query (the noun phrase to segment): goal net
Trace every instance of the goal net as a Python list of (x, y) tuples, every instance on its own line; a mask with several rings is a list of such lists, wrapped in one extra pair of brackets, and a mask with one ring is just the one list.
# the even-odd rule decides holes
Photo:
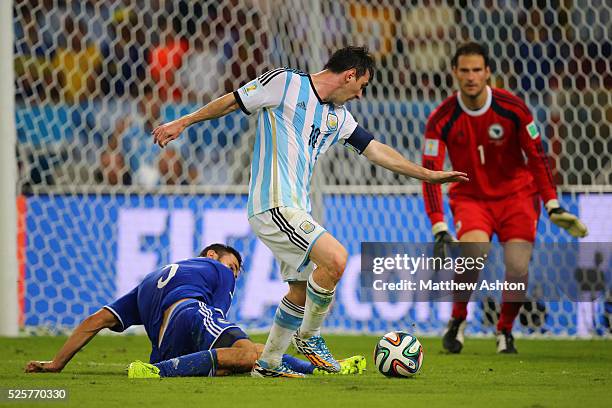
[[(612, 242), (612, 169), (610, 45), (610, 2), (604, 1), (568, 0), (539, 1), (317, 0), (110, 0), (106, 1), (14, 0), (14, 53), (18, 175), (18, 218), (21, 326), (29, 331), (62, 331), (123, 293), (158, 266), (195, 255), (205, 244), (220, 241), (236, 246), (246, 258), (245, 273), (238, 281), (237, 296), (230, 317), (249, 330), (266, 330), (285, 288), (271, 253), (250, 231), (245, 208), (255, 121), (239, 112), (189, 128), (180, 139), (162, 151), (152, 144), (152, 127), (191, 111), (272, 68), (284, 65), (316, 73), (334, 50), (348, 44), (367, 45), (376, 58), (378, 69), (363, 99), (348, 106), (358, 122), (409, 159), (420, 163), (425, 122), (432, 109), (455, 90), (448, 61), (458, 42), (472, 39), (486, 44), (492, 57), (492, 86), (505, 88), (524, 98), (538, 123), (563, 206), (580, 215), (590, 228), (589, 243)], [(314, 216), (349, 249), (350, 259), (326, 329), (342, 332), (378, 332), (403, 328), (422, 333), (441, 333), (449, 314), (449, 303), (374, 302), (360, 296), (360, 242), (430, 242), (432, 238), (418, 183), (373, 166), (342, 148), (334, 148), (319, 163), (313, 183)], [(583, 303), (559, 300), (526, 303), (520, 315), (517, 331), (557, 335), (601, 335), (609, 333), (612, 310), (609, 281), (585, 294)], [(478, 301), (471, 304), (472, 333), (488, 333), (499, 306), (495, 301)], [(538, 227), (538, 242), (573, 242), (543, 215)], [(604, 245), (598, 256), (582, 256), (580, 268), (609, 270), (612, 261)], [(547, 279), (565, 279), (555, 275), (532, 283), (547, 286)], [(554, 266), (558, 260), (552, 255), (545, 262)]]

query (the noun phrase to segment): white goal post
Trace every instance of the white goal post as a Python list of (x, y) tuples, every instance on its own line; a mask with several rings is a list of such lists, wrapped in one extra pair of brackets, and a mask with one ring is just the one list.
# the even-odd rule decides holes
[(16, 151), (16, 135), (14, 101), (15, 90), (14, 81), (13, 52), (13, 14), (12, 1), (2, 1), (0, 5), (0, 336), (16, 336), (18, 332), (18, 308), (17, 285), (18, 274), (17, 257), (17, 245), (16, 241), (17, 231), (16, 188), (17, 180)]

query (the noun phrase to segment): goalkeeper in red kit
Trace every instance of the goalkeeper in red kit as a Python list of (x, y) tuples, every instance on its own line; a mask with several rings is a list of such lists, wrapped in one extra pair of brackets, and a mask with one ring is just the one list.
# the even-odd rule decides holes
[[(471, 183), (454, 183), (449, 190), (450, 205), (459, 242), (484, 244), (469, 245), (473, 253), (467, 255), (481, 256), (486, 251), (494, 233), (504, 246), (505, 281), (526, 281), (529, 263), (542, 201), (552, 222), (565, 229), (574, 237), (584, 237), (588, 231), (579, 219), (562, 208), (557, 199), (556, 190), (538, 129), (528, 108), (520, 98), (502, 89), (492, 89), (487, 83), (490, 77), (489, 59), (485, 48), (478, 43), (465, 43), (458, 48), (451, 62), (453, 74), (459, 86), (459, 92), (449, 97), (432, 113), (427, 122), (423, 154), (423, 166), (432, 170), (441, 170), (447, 150), (454, 170), (470, 174)], [(516, 353), (512, 331), (513, 323), (519, 311), (524, 293), (503, 292), (501, 313), (497, 326), (497, 352), (502, 353)], [(423, 191), (426, 208), (438, 248), (448, 242), (454, 241), (444, 220), (441, 188), (424, 182)], [(443, 339), (443, 348), (452, 353), (459, 353), (463, 347), (469, 294), (461, 296), (455, 293), (451, 319)], [(456, 274), (455, 280), (467, 279)]]

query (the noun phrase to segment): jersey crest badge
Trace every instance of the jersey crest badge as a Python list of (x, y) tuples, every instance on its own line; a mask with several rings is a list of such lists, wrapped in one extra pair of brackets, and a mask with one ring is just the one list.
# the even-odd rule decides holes
[(425, 145), (424, 154), (428, 156), (438, 156), (439, 148), (439, 141), (436, 139), (426, 139)]
[(503, 137), (504, 133), (503, 127), (499, 124), (495, 123), (495, 124), (491, 125), (488, 130), (488, 133), (491, 139), (495, 140), (499, 140)]
[(537, 139), (535, 138), (539, 137), (539, 131), (535, 123), (532, 120), (526, 127), (528, 133), (532, 139)]
[(327, 127), (329, 131), (333, 131), (337, 130), (338, 124), (338, 118), (336, 114), (334, 113), (328, 113), (327, 118)]
[(311, 222), (307, 221), (303, 221), (299, 226), (302, 231), (304, 231), (304, 233), (308, 234), (314, 231), (315, 227)]

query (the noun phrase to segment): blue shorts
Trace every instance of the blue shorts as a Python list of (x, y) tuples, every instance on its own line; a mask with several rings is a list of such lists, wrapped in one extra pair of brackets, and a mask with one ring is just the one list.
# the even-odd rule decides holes
[(221, 312), (198, 300), (187, 300), (177, 305), (170, 316), (159, 349), (153, 345), (153, 351), (151, 355), (151, 363), (161, 361), (196, 352), (216, 348), (231, 347), (237, 340), (249, 338), (235, 323), (225, 320)]
[(149, 338), (152, 344), (152, 351), (149, 360), (153, 363), (200, 351), (216, 348), (231, 347), (237, 340), (249, 338), (236, 324), (226, 321), (221, 311), (195, 299), (186, 300), (178, 304), (171, 313), (161, 343), (158, 348), (158, 334), (162, 324), (163, 310), (156, 316), (151, 316), (144, 322), (139, 314), (138, 299), (138, 288), (135, 288), (123, 297), (104, 307), (116, 316), (119, 323), (110, 330), (121, 332), (130, 326), (144, 324)]

